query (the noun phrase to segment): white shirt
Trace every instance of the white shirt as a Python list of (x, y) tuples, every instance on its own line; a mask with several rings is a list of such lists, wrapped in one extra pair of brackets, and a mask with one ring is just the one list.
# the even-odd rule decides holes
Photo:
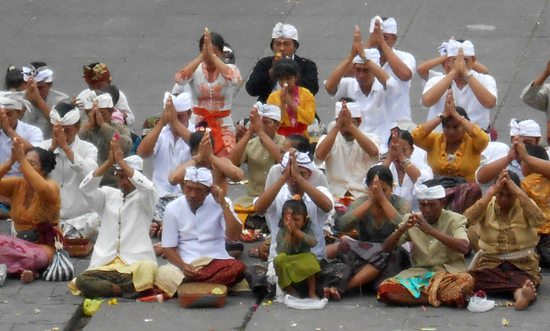
[(419, 147), (415, 147), (410, 158), (412, 163), (420, 172), (420, 176), (415, 183), (406, 173), (400, 186), (397, 170), (393, 162), (389, 166), (393, 179), (393, 188), (392, 192), (396, 195), (402, 197), (410, 203), (414, 211), (418, 211), (418, 202), (416, 198), (413, 194), (414, 188), (416, 183), (421, 183), (428, 180), (433, 179), (433, 172), (427, 163), (427, 153)]
[(336, 100), (346, 97), (351, 98), (360, 104), (362, 112), (362, 120), (360, 128), (363, 132), (376, 135), (380, 145), (379, 152), (383, 153), (387, 151), (387, 142), (390, 135), (390, 129), (396, 126), (399, 120), (398, 115), (392, 113), (392, 111), (389, 107), (391, 101), (398, 89), (398, 85), (395, 79), (391, 77), (386, 81), (386, 88), (379, 82), (375, 79), (370, 92), (368, 96), (363, 93), (356, 79), (351, 77), (343, 77), (339, 83), (337, 91), (334, 96)]
[(176, 168), (180, 164), (185, 162), (191, 158), (191, 154), (189, 145), (182, 138), (178, 136), (177, 141), (168, 124), (162, 128), (154, 148), (153, 157), (153, 167), (154, 165), (152, 180), (160, 197), (173, 196), (180, 196), (182, 193), (181, 189), (179, 185), (171, 185), (168, 179), (170, 172)]
[[(25, 112), (23, 120), (27, 123), (33, 125), (37, 127), (42, 131), (44, 138), (48, 139), (51, 138), (52, 134), (51, 122), (50, 121), (49, 116), (44, 116), (41, 110), (32, 105), (31, 106), (32, 109)], [(50, 89), (49, 93), (45, 101), (50, 108), (53, 108), (58, 102), (70, 98), (67, 94), (61, 92), (53, 89)]]
[[(307, 194), (304, 194), (302, 198), (307, 208), (310, 224), (317, 240), (317, 245), (312, 248), (311, 251), (320, 260), (326, 257), (326, 249), (323, 228), (325, 222), (330, 214), (323, 211), (315, 204)], [(278, 223), (282, 216), (282, 207), (287, 200), (291, 199), (293, 195), (289, 190), (286, 183), (281, 189), (270, 206), (266, 211), (265, 216), (268, 225), (271, 232), (272, 239), (270, 247), (269, 261), (273, 260), (277, 254), (276, 251), (276, 241), (273, 239), (277, 237), (277, 235), (279, 228)], [(334, 201), (330, 192), (326, 187), (320, 186), (315, 187), (331, 200), (332, 205), (334, 205)]]
[[(44, 140), (41, 130), (37, 127), (18, 120), (17, 125), (15, 131), (20, 137), (24, 139), (32, 145), (36, 146)], [(12, 140), (4, 133), (2, 129), (0, 129), (0, 163), (3, 163), (11, 158), (11, 151), (13, 144)], [(15, 163), (7, 174), (6, 176), (21, 176), (21, 172), (19, 170), (19, 163)]]
[[(338, 132), (334, 143), (330, 151), (325, 160), (326, 175), (328, 182), (330, 191), (335, 198), (342, 197), (346, 191), (350, 190), (354, 196), (362, 195), (366, 193), (366, 189), (363, 180), (371, 166), (378, 163), (378, 156), (372, 157), (367, 154), (361, 147), (355, 139), (349, 142)], [(378, 147), (378, 138), (372, 135), (366, 134), (369, 139)], [(323, 135), (319, 140), (317, 147), (323, 142), (327, 135)], [(321, 164), (323, 160), (315, 159), (316, 164)], [(329, 131), (334, 124), (333, 121), (328, 127)]]
[[(495, 183), (495, 179), (489, 182), (484, 184), (478, 181), (478, 171), (486, 165), (495, 161), (508, 155), (510, 147), (504, 143), (495, 141), (493, 142), (489, 142), (488, 146), (485, 149), (481, 154), (480, 166), (478, 168), (475, 173), (475, 177), (476, 181), (482, 189), (483, 193), (492, 185)], [(521, 181), (524, 177), (521, 169), (521, 164), (516, 160), (511, 161), (506, 168), (506, 169), (513, 172), (517, 174)]]
[[(119, 99), (115, 105), (113, 106), (115, 107), (120, 111), (127, 115), (126, 119), (126, 123), (128, 127), (132, 126), (135, 120), (135, 118), (134, 114), (130, 108), (128, 102), (126, 95), (120, 90), (119, 91)], [(91, 90), (88, 88), (79, 93), (80, 94), (76, 97), (80, 100), (85, 100), (88, 94)]]
[[(163, 224), (162, 247), (177, 247), (179, 255), (185, 263), (190, 263), (201, 257), (208, 257), (216, 259), (232, 259), (225, 249), (225, 238), (226, 226), (222, 208), (214, 199), (209, 193), (202, 204), (193, 214), (185, 196), (180, 197), (167, 205), (164, 216)], [(226, 201), (235, 218), (238, 220), (237, 216), (233, 211), (233, 207), (230, 200), (226, 197)]]
[[(385, 72), (397, 82), (398, 88), (392, 99), (390, 99), (388, 107), (393, 110), (391, 112), (397, 121), (404, 121), (411, 122), (410, 91), (412, 79), (405, 81), (399, 79), (390, 66), (389, 62), (386, 62), (382, 68)], [(394, 49), (392, 50), (409, 69), (413, 75), (416, 71), (416, 61), (413, 55), (407, 52)]]
[(90, 207), (100, 215), (102, 221), (91, 259), (89, 269), (106, 265), (119, 256), (125, 264), (130, 265), (139, 261), (147, 260), (157, 264), (156, 258), (151, 240), (149, 236), (150, 225), (158, 196), (155, 191), (153, 183), (138, 171), (134, 171), (134, 176), (129, 180), (137, 188), (125, 197), (120, 190), (107, 186), (99, 187), (101, 177), (94, 177), (92, 172), (82, 181), (80, 188)]
[[(487, 129), (490, 123), (490, 108), (487, 108), (480, 104), (468, 83), (460, 90), (454, 81), (451, 84), (454, 98), (456, 106), (460, 106), (465, 110), (469, 117), (471, 122), (475, 123), (483, 130)], [(471, 71), (473, 76), (493, 95), (497, 98), (497, 88), (495, 79), (492, 76)], [(434, 118), (440, 113), (443, 113), (446, 96), (446, 92), (429, 110), (429, 112), (427, 120)], [(422, 94), (424, 94), (428, 91), (437, 83), (445, 77), (444, 75), (432, 77), (427, 83)]]
[[(98, 152), (96, 147), (92, 144), (82, 140), (76, 135), (74, 142), (69, 146), (74, 155), (74, 163), (69, 160), (66, 154), (59, 146), (54, 152), (56, 156), (56, 166), (48, 176), (59, 184), (61, 193), (61, 208), (60, 215), (62, 220), (74, 218), (85, 214), (91, 212), (91, 209), (85, 201), (84, 197), (79, 187), (86, 175), (97, 168), (97, 158)], [(49, 149), (52, 143), (51, 138), (37, 145), (45, 149)]]

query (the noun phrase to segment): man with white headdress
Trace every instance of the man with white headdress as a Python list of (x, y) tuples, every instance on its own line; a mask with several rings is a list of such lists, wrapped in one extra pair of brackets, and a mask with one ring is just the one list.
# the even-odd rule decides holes
[(68, 98), (68, 95), (52, 88), (54, 74), (51, 68), (44, 62), (36, 61), (22, 67), (24, 81), (27, 83), (26, 92), (26, 97), (30, 102), (32, 106), (25, 114), (23, 120), (28, 123), (38, 127), (43, 131), (44, 138), (48, 139), (52, 137), (52, 130), (50, 123), (49, 112), (57, 103)]
[[(21, 112), (30, 107), (29, 103), (24, 98), (24, 94), (20, 92), (0, 92), (0, 163), (10, 160), (13, 142), (15, 138), (23, 142), (25, 151), (36, 145), (44, 140), (42, 132), (38, 127), (31, 125), (19, 120)], [(19, 165), (17, 162), (8, 173), (7, 176), (20, 176)]]
[(258, 102), (251, 107), (249, 118), (250, 118), (250, 123), (246, 132), (238, 142), (229, 158), (235, 166), (239, 166), (244, 163), (247, 163), (248, 174), (247, 195), (239, 198), (234, 203), (241, 208), (253, 210), (253, 199), (261, 194), (264, 190), (267, 176), (270, 169), (273, 165), (279, 163), (282, 157), (282, 146), (285, 138), (277, 133), (281, 122), (281, 110), (277, 105), (265, 104)]
[(383, 18), (376, 16), (371, 19), (370, 28), (370, 36), (366, 44), (366, 48), (377, 48), (380, 53), (380, 64), (386, 73), (396, 80), (398, 86), (398, 90), (390, 101), (388, 107), (397, 119), (399, 127), (403, 129), (408, 129), (414, 125), (411, 118), (410, 97), (410, 91), (411, 83), (416, 65), (416, 60), (412, 54), (394, 48), (397, 41), (397, 22), (393, 17), (387, 18)]
[(280, 88), (273, 74), (272, 66), (278, 61), (284, 58), (288, 58), (292, 59), (298, 64), (299, 72), (297, 85), (306, 88), (314, 95), (319, 91), (317, 65), (312, 61), (294, 54), (299, 46), (297, 29), (292, 25), (278, 22), (273, 29), (270, 47), (274, 54), (273, 56), (264, 57), (257, 62), (250, 75), (246, 84), (246, 89), (249, 95), (258, 97), (258, 101), (265, 103), (270, 94), (274, 91)]
[(212, 174), (210, 170), (202, 167), (198, 168), (191, 166), (186, 169), (185, 178), (182, 185), (183, 196), (173, 201), (167, 206), (163, 223), (164, 229), (162, 240), (162, 245), (165, 256), (169, 263), (159, 268), (155, 282), (155, 286), (162, 290), (169, 298), (173, 296), (182, 282), (199, 282), (220, 284), (231, 286), (242, 280), (245, 266), (242, 262), (231, 258), (225, 249), (225, 240), (235, 241), (239, 240), (242, 226), (233, 210), (231, 202), (220, 187), (213, 184)]
[(190, 93), (184, 92), (176, 96), (170, 94), (166, 92), (163, 103), (164, 105), (164, 110), (160, 119), (143, 139), (137, 149), (137, 155), (145, 158), (153, 156), (153, 173), (152, 178), (159, 196), (153, 220), (158, 223), (162, 222), (164, 211), (167, 204), (183, 194), (179, 185), (171, 185), (168, 179), (168, 174), (179, 165), (191, 159), (191, 153), (189, 145), (189, 140), (194, 126), (188, 122), (191, 115), (192, 101)]
[(84, 201), (84, 196), (78, 187), (87, 174), (97, 168), (97, 148), (91, 143), (82, 140), (77, 136), (80, 129), (80, 110), (67, 99), (56, 104), (50, 111), (50, 119), (53, 134), (51, 138), (37, 145), (54, 153), (56, 157), (56, 166), (49, 175), (59, 184), (61, 191), (61, 208), (60, 215), (65, 235), (69, 237), (83, 237), (88, 238), (96, 235), (99, 224), (99, 215), (93, 211)]
[[(138, 156), (134, 155), (125, 158), (121, 147), (118, 141), (112, 140), (111, 146), (107, 160), (96, 169), (88, 174), (80, 186), (86, 201), (94, 211), (100, 215), (102, 221), (88, 269), (77, 277), (69, 286), (74, 294), (81, 294), (86, 297), (104, 297), (121, 296), (129, 298), (137, 297), (138, 293), (152, 288), (157, 269), (156, 259), (149, 233), (150, 222), (158, 196), (152, 182), (141, 173), (143, 169), (143, 160)], [(110, 187), (100, 187), (101, 178), (111, 170), (112, 166), (116, 167), (117, 185), (118, 189)]]
[(415, 189), (415, 194), (418, 199), (421, 213), (406, 214), (397, 230), (387, 238), (383, 244), (383, 250), (389, 252), (405, 242), (411, 241), (415, 249), (411, 250), (413, 267), (403, 271), (396, 276), (388, 279), (381, 283), (378, 289), (379, 300), (388, 304), (409, 305), (422, 305), (430, 304), (435, 307), (446, 305), (464, 307), (474, 287), (474, 280), (466, 271), (464, 254), (468, 253), (470, 246), (466, 231), (467, 220), (464, 216), (444, 209), (445, 203), (445, 190), (437, 180), (431, 180), (418, 185)]
[(359, 128), (361, 124), (362, 116), (360, 107), (358, 103), (354, 102), (338, 101), (335, 106), (336, 110), (335, 116), (336, 120), (331, 123), (327, 134), (321, 137), (315, 151), (315, 160), (318, 165), (323, 161), (325, 162), (326, 175), (328, 182), (330, 191), (336, 199), (340, 198), (347, 194), (351, 194), (355, 196), (361, 195), (366, 193), (363, 183), (363, 179), (371, 166), (378, 162), (378, 142), (375, 136), (363, 133)]
[[(80, 138), (93, 144), (98, 148), (98, 163), (101, 164), (107, 160), (110, 149), (111, 140), (114, 139), (118, 141), (125, 156), (130, 154), (132, 146), (132, 140), (130, 131), (127, 127), (119, 123), (112, 121), (112, 115), (114, 111), (114, 105), (111, 95), (107, 93), (103, 93), (92, 99), (85, 102), (84, 106), (89, 120), (83, 125), (79, 134)], [(103, 177), (102, 184), (116, 187), (116, 181), (113, 173), (108, 173)]]
[(462, 107), (468, 115), (471, 121), (487, 132), (490, 130), (490, 110), (497, 104), (497, 88), (495, 79), (491, 76), (487, 74), (482, 74), (472, 69), (476, 59), (474, 45), (468, 40), (461, 42), (451, 39), (447, 45), (446, 75), (433, 77), (427, 82), (423, 92), (422, 103), (424, 106), (429, 108), (428, 120), (436, 117), (444, 112), (445, 97), (447, 90), (451, 87), (456, 105)]
[[(379, 150), (382, 154), (387, 151), (387, 142), (390, 135), (390, 129), (396, 126), (400, 120), (399, 113), (394, 114), (391, 106), (391, 100), (398, 91), (399, 87), (396, 80), (380, 67), (380, 54), (377, 48), (364, 49), (361, 40), (361, 33), (357, 25), (355, 28), (352, 49), (346, 58), (334, 69), (325, 82), (325, 87), (329, 95), (338, 100), (345, 98), (353, 99), (359, 104), (362, 114), (362, 119), (360, 128), (363, 132), (376, 135), (379, 143)], [(353, 66), (354, 77), (344, 77), (348, 71)]]

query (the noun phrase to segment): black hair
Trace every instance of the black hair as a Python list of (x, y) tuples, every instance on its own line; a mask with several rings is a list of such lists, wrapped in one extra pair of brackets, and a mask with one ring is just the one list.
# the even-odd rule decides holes
[[(293, 42), (295, 47), (294, 47), (296, 51), (298, 49), (300, 44), (299, 43), (299, 42), (293, 39), (292, 40)], [(273, 40), (272, 38), (270, 44), (270, 48), (273, 52), (273, 46), (275, 39), (274, 37)]]
[(441, 185), (441, 180), (437, 178), (432, 178), (434, 179), (427, 180), (421, 183), (421, 184), (426, 186), (428, 187), (432, 187), (436, 186)]
[(276, 80), (278, 80), (284, 77), (295, 76), (299, 76), (299, 69), (298, 65), (294, 60), (290, 59), (281, 59), (281, 60), (275, 63), (273, 67), (273, 75)]
[(508, 170), (507, 171), (507, 172), (511, 180), (519, 187), (520, 187), (520, 181), (521, 183), (519, 176), (515, 172)]
[(526, 152), (527, 150), (528, 155), (544, 160), (548, 161), (549, 159), (548, 155), (546, 151), (542, 146), (531, 144), (525, 144)]
[(67, 113), (75, 108), (75, 104), (70, 100), (72, 99), (66, 99), (59, 101), (54, 107), (56, 111), (57, 111), (61, 118), (63, 118)]
[(45, 67), (48, 65), (44, 62), (40, 61), (34, 61), (30, 63), (35, 69), (37, 69), (41, 67)]
[(390, 187), (393, 186), (393, 177), (391, 171), (388, 167), (381, 165), (375, 165), (368, 170), (365, 183), (368, 187), (374, 180), (375, 176), (378, 176), (379, 180), (388, 184)]
[[(189, 145), (191, 152), (192, 156), (193, 155), (197, 152), (200, 145), (200, 143), (203, 138), (206, 131), (200, 130), (192, 133), (189, 140)], [(212, 136), (210, 136), (210, 138), (212, 146), (214, 146), (214, 140)]]
[(99, 94), (106, 93), (110, 94), (113, 102), (113, 105), (116, 105), (118, 102), (120, 98), (120, 92), (117, 86), (110, 84), (100, 90), (99, 92), (102, 92)]
[(291, 135), (286, 138), (289, 142), (291, 146), (300, 152), (311, 154), (311, 146), (309, 140), (305, 137), (301, 135), (296, 134), (292, 135)]
[(49, 175), (51, 171), (55, 168), (56, 164), (56, 158), (54, 153), (48, 150), (35, 146), (25, 152), (28, 153), (33, 151), (37, 153), (39, 157), (41, 165), (41, 169), (45, 176)]
[(348, 97), (343, 97), (338, 100), (341, 102), (346, 101), (346, 103), (350, 103), (355, 102), (355, 99)]
[(13, 89), (19, 89), (25, 82), (23, 78), (23, 73), (21, 69), (16, 67), (12, 65), (10, 65), (7, 69), (5, 77), (5, 88), (6, 90)]
[[(223, 50), (225, 42), (223, 37), (219, 34), (215, 32), (210, 32), (210, 36), (212, 43), (213, 46), (217, 48), (220, 52), (221, 53), (223, 53)], [(199, 41), (199, 50), (202, 50), (202, 48), (204, 44), (204, 35), (202, 35)]]
[[(463, 116), (466, 120), (470, 121), (470, 119), (468, 115), (464, 109), (465, 108), (459, 107), (461, 106), (456, 106), (456, 110), (459, 115)], [(442, 126), (446, 126), (449, 121), (451, 117), (444, 117), (442, 120)]]
[(303, 216), (305, 221), (304, 223), (304, 227), (308, 225), (308, 213), (307, 208), (305, 204), (302, 199), (294, 200), (296, 199), (291, 199), (284, 202), (282, 209), (283, 215), (281, 215), (281, 218), (278, 224), (280, 228), (284, 228), (284, 212), (288, 209), (292, 210), (292, 215), (296, 214), (301, 215)]
[[(401, 128), (397, 128), (398, 130), (398, 138), (405, 140), (410, 146), (412, 149), (414, 146), (414, 141), (412, 136), (409, 131), (400, 129)], [(390, 137), (388, 139), (388, 144), (389, 146), (392, 138), (391, 134)]]

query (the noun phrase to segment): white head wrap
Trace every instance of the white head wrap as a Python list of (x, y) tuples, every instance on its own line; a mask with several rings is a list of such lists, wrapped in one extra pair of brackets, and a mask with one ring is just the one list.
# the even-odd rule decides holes
[(208, 187), (211, 187), (213, 182), (212, 175), (211, 171), (209, 169), (202, 167), (197, 168), (193, 166), (191, 166), (187, 168), (186, 167), (186, 171), (184, 180), (186, 181), (190, 181), (202, 184)]
[[(124, 157), (124, 161), (127, 165), (135, 170), (142, 171), (143, 169), (143, 159), (140, 157), (136, 155), (132, 155), (125, 158)], [(116, 169), (121, 169), (119, 165), (117, 163), (115, 166)]]
[(388, 18), (384, 20), (379, 16), (377, 15), (371, 19), (369, 30), (369, 33), (373, 33), (374, 29), (375, 23), (377, 20), (381, 23), (380, 26), (383, 32), (383, 33), (396, 34), (397, 34), (397, 25), (396, 20), (392, 17)]
[[(368, 49), (364, 49), (364, 51), (366, 59), (372, 61), (378, 65), (380, 65), (379, 58), (380, 60), (380, 54), (377, 48), (368, 48)], [(362, 58), (358, 55), (356, 55), (352, 62), (352, 63), (357, 64), (363, 64), (365, 63)]]
[(279, 107), (275, 105), (271, 104), (263, 104), (259, 101), (254, 104), (254, 106), (258, 111), (258, 112), (262, 117), (266, 117), (276, 121), (279, 122), (281, 121), (281, 111)]
[(40, 82), (51, 83), (53, 80), (53, 72), (50, 68), (46, 66), (35, 69), (32, 65), (28, 65), (30, 66), (24, 66), (22, 67), (23, 77), (24, 81), (28, 81), (29, 77), (33, 77), (36, 82)]
[(448, 42), (446, 41), (444, 41), (437, 49), (439, 52), (440, 56), (447, 55)]
[(519, 123), (519, 134), (520, 136), (529, 137), (540, 137), (542, 136), (541, 131), (541, 129), (538, 123), (537, 124), (534, 120), (529, 119), (525, 120), (524, 120)]
[(192, 109), (193, 104), (192, 103), (192, 99), (191, 94), (187, 92), (183, 92), (176, 96), (168, 92), (165, 92), (163, 100), (163, 107), (167, 106), (166, 105), (166, 102), (170, 96), (172, 97), (172, 101), (177, 112), (184, 112), (189, 110)]
[[(347, 102), (346, 104), (349, 111), (350, 111), (352, 119), (353, 118), (361, 118), (362, 114), (360, 106), (358, 102)], [(339, 114), (342, 109), (342, 102), (338, 101), (340, 102), (336, 102), (335, 107), (335, 118), (338, 118)]]
[(25, 109), (25, 108), (29, 111), (31, 111), (30, 103), (24, 98), (24, 92), (1, 91), (0, 94), (0, 106), (6, 109), (18, 110), (20, 111)]
[(86, 110), (92, 109), (94, 100), (96, 100), (97, 96), (95, 91), (91, 90), (89, 90), (83, 97), (78, 99), (80, 103), (84, 108)]
[(417, 199), (420, 200), (435, 200), (445, 198), (446, 195), (445, 190), (442, 185), (437, 185), (432, 187), (428, 187), (424, 184), (420, 184), (420, 185), (415, 186), (414, 193)]
[(510, 136), (512, 137), (520, 135), (519, 121), (517, 119), (513, 118), (512, 118), (509, 125), (510, 127)]
[(293, 25), (280, 23), (277, 23), (273, 29), (272, 35), (272, 39), (281, 38), (285, 38), (292, 39), (296, 41), (298, 41), (298, 33), (296, 28)]
[(62, 117), (60, 117), (60, 115), (56, 109), (57, 108), (53, 107), (50, 112), (50, 123), (53, 124), (60, 124), (64, 126), (68, 125), (72, 125), (76, 123), (80, 120), (80, 112), (78, 108), (79, 107), (74, 107), (73, 109), (69, 111)]
[[(297, 150), (296, 155), (296, 160), (298, 164), (298, 166), (306, 168), (312, 171), (316, 169), (318, 169), (317, 168), (313, 161), (312, 161), (307, 153), (299, 152)], [(286, 152), (283, 157), (281, 163), (282, 168), (286, 168), (289, 162), (290, 157), (290, 153)]]
[(112, 98), (110, 94), (108, 93), (104, 93), (97, 96), (96, 99), (98, 103), (98, 108), (113, 108), (114, 106)]
[(461, 49), (462, 48), (464, 56), (475, 56), (475, 51), (474, 46), (472, 42), (468, 40), (466, 40), (462, 43), (456, 40), (452, 39), (451, 38), (448, 42), (447, 49), (447, 56), (450, 57), (457, 56), (460, 48)]

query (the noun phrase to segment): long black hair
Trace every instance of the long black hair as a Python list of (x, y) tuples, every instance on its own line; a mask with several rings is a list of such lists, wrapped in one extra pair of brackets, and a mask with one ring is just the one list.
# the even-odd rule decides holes
[(56, 158), (54, 153), (48, 150), (35, 146), (34, 146), (25, 153), (28, 153), (33, 151), (38, 154), (41, 165), (41, 169), (43, 173), (45, 176), (49, 175), (56, 165)]

